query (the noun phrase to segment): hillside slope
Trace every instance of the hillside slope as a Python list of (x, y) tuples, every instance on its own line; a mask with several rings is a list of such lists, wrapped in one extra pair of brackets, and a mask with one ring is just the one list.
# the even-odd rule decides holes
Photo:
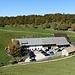
[(29, 37), (34, 37), (32, 36), (37, 37), (52, 37), (54, 33), (67, 33), (70, 38), (71, 41), (75, 42), (75, 35), (74, 37), (75, 33), (64, 31), (56, 31), (52, 29), (44, 29), (40, 28), (36, 29), (32, 28), (28, 28), (20, 27), (21, 28), (15, 27), (6, 27), (4, 28), (0, 28), (0, 62), (1, 60), (4, 64), (4, 65), (8, 64), (11, 59), (11, 57), (8, 57), (6, 53), (6, 51), (4, 51), (4, 48), (8, 45), (12, 38), (16, 38)]

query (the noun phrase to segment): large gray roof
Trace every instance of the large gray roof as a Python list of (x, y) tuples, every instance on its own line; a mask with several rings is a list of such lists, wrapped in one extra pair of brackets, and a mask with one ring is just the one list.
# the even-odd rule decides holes
[(69, 43), (66, 39), (65, 37), (52, 37), (48, 38), (20, 38), (16, 40), (19, 40), (20, 43), (22, 43), (22, 45), (30, 46), (33, 45), (48, 45), (49, 43), (49, 45), (53, 44), (60, 45), (69, 45)]

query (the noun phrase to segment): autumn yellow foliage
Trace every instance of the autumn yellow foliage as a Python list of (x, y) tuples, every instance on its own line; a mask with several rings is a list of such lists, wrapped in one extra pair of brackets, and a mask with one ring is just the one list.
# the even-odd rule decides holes
[(21, 49), (20, 44), (18, 40), (14, 40), (8, 44), (8, 51), (11, 55), (15, 55), (14, 56), (19, 54), (19, 52)]

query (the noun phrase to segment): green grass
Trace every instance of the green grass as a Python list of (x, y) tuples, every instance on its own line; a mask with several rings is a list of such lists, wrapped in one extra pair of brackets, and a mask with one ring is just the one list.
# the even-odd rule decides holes
[(11, 58), (12, 57), (8, 57), (6, 53), (6, 51), (4, 51), (4, 48), (8, 45), (11, 40), (11, 39), (15, 38), (19, 38), (24, 36), (27, 37), (37, 36), (40, 37), (53, 37), (53, 34), (56, 33), (67, 33), (70, 38), (71, 41), (74, 42), (75, 42), (75, 35), (74, 37), (75, 33), (64, 31), (56, 31), (52, 29), (45, 29), (39, 28), (35, 29), (31, 27), (27, 28), (23, 27), (3, 27), (5, 28), (0, 28), (0, 61), (1, 61), (5, 64), (3, 65), (9, 64), (9, 62)]
[(0, 75), (75, 75), (75, 64), (74, 60), (75, 62), (75, 57), (71, 57), (73, 58), (70, 58), (63, 60), (51, 62), (38, 63), (23, 65), (19, 65), (8, 67), (4, 67), (0, 68)]

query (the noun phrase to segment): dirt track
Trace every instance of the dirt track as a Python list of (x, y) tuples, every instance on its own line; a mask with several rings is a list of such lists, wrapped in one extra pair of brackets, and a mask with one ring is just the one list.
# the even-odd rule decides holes
[(70, 56), (57, 59), (44, 61), (38, 62), (32, 62), (26, 63), (24, 62), (13, 65), (12, 64), (5, 66), (2, 67), (8, 67), (20, 65), (24, 65), (37, 63), (42, 63), (51, 62), (58, 61), (70, 58), (74, 56), (75, 56), (75, 55)]

